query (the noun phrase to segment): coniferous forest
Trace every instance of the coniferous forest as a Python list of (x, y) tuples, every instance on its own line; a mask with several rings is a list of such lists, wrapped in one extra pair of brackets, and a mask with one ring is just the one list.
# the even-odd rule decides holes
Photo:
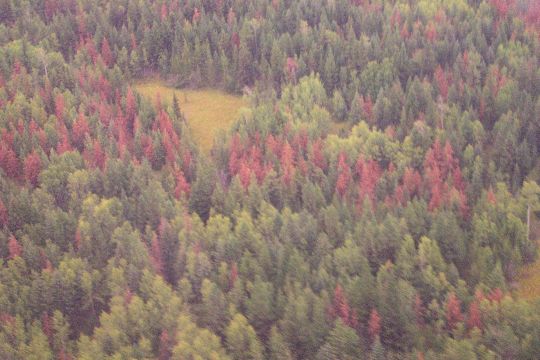
[[(540, 292), (525, 297), (519, 291), (523, 269), (536, 266), (540, 231), (540, 1), (531, 0), (0, 0), (0, 359), (23, 359), (330, 360), (369, 359), (441, 360), (538, 359), (540, 352)], [(212, 89), (243, 97), (246, 104), (231, 126), (216, 133), (210, 150), (201, 149), (182, 106), (190, 99), (142, 96), (135, 84), (157, 79), (172, 89)]]

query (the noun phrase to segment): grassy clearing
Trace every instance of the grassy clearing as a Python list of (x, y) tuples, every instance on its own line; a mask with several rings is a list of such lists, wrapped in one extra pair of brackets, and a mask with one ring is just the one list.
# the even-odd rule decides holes
[(524, 267), (521, 271), (519, 276), (517, 288), (514, 293), (517, 298), (528, 300), (534, 300), (540, 298), (540, 261), (537, 261)]
[[(518, 298), (529, 300), (540, 299), (540, 253), (538, 259), (533, 263), (523, 267), (521, 270), (518, 278), (517, 287), (514, 293)], [(540, 243), (540, 221), (536, 216), (532, 215), (531, 218), (531, 236), (534, 236)]]
[(341, 122), (333, 121), (332, 120), (330, 127), (330, 134), (334, 134), (339, 136), (342, 132), (348, 133), (351, 129), (353, 126), (350, 122), (346, 121)]
[(215, 135), (222, 129), (227, 130), (237, 118), (239, 114), (240, 108), (247, 106), (247, 101), (241, 97), (228, 94), (221, 91), (212, 89), (196, 90), (188, 90), (171, 88), (158, 81), (154, 81), (137, 84), (134, 87), (140, 94), (154, 101), (158, 94), (163, 102), (172, 102), (173, 94), (175, 94), (179, 102), (181, 110), (187, 119), (194, 139), (202, 151), (209, 152), (212, 147)]

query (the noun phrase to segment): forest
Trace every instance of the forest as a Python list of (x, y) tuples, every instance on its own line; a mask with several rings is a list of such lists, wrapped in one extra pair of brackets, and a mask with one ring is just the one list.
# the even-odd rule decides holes
[[(189, 360), (454, 360), (537, 359), (540, 352), (540, 289), (523, 288), (523, 269), (535, 269), (540, 283), (540, 159), (540, 1), (527, 0), (0, 0), (0, 360), (121, 360), (126, 359)], [(200, 108), (215, 106), (213, 123), (194, 123), (189, 95), (202, 92), (206, 97)], [(158, 91), (138, 91), (146, 82), (157, 82), (171, 90), (168, 97)], [(228, 96), (243, 107), (237, 112), (218, 105)]]

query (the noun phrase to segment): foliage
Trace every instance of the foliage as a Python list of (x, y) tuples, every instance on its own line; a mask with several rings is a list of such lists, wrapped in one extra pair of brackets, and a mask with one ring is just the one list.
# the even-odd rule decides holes
[[(0, 358), (11, 359), (397, 359), (532, 359), (540, 353), (540, 307), (535, 290), (527, 290), (527, 272), (536, 277), (539, 192), (537, 173), (540, 138), (539, 6), (533, 1), (389, 1), (179, 0), (137, 1), (48, 0), (42, 1), (0, 1)], [(522, 281), (513, 295), (516, 280)]]

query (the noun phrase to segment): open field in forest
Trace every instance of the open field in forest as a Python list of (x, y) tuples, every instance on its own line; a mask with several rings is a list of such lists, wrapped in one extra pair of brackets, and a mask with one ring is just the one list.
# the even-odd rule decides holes
[(517, 288), (515, 292), (516, 297), (521, 299), (532, 300), (540, 298), (540, 261), (537, 261), (533, 263), (526, 266), (522, 269), (518, 279), (518, 284)]
[[(518, 278), (517, 287), (514, 293), (518, 298), (529, 300), (540, 299), (540, 253), (538, 258), (534, 263), (524, 266), (521, 270)], [(540, 244), (540, 220), (533, 215), (531, 218), (531, 236), (534, 236)]]
[(214, 138), (221, 128), (227, 130), (237, 118), (239, 114), (240, 108), (247, 106), (247, 101), (239, 96), (231, 95), (219, 90), (211, 89), (196, 90), (176, 89), (165, 85), (159, 81), (153, 81), (135, 84), (135, 88), (140, 94), (153, 100), (155, 100), (158, 93), (163, 102), (171, 102), (174, 94), (176, 94), (182, 112), (186, 117), (195, 141), (203, 152), (209, 152), (212, 147)]

